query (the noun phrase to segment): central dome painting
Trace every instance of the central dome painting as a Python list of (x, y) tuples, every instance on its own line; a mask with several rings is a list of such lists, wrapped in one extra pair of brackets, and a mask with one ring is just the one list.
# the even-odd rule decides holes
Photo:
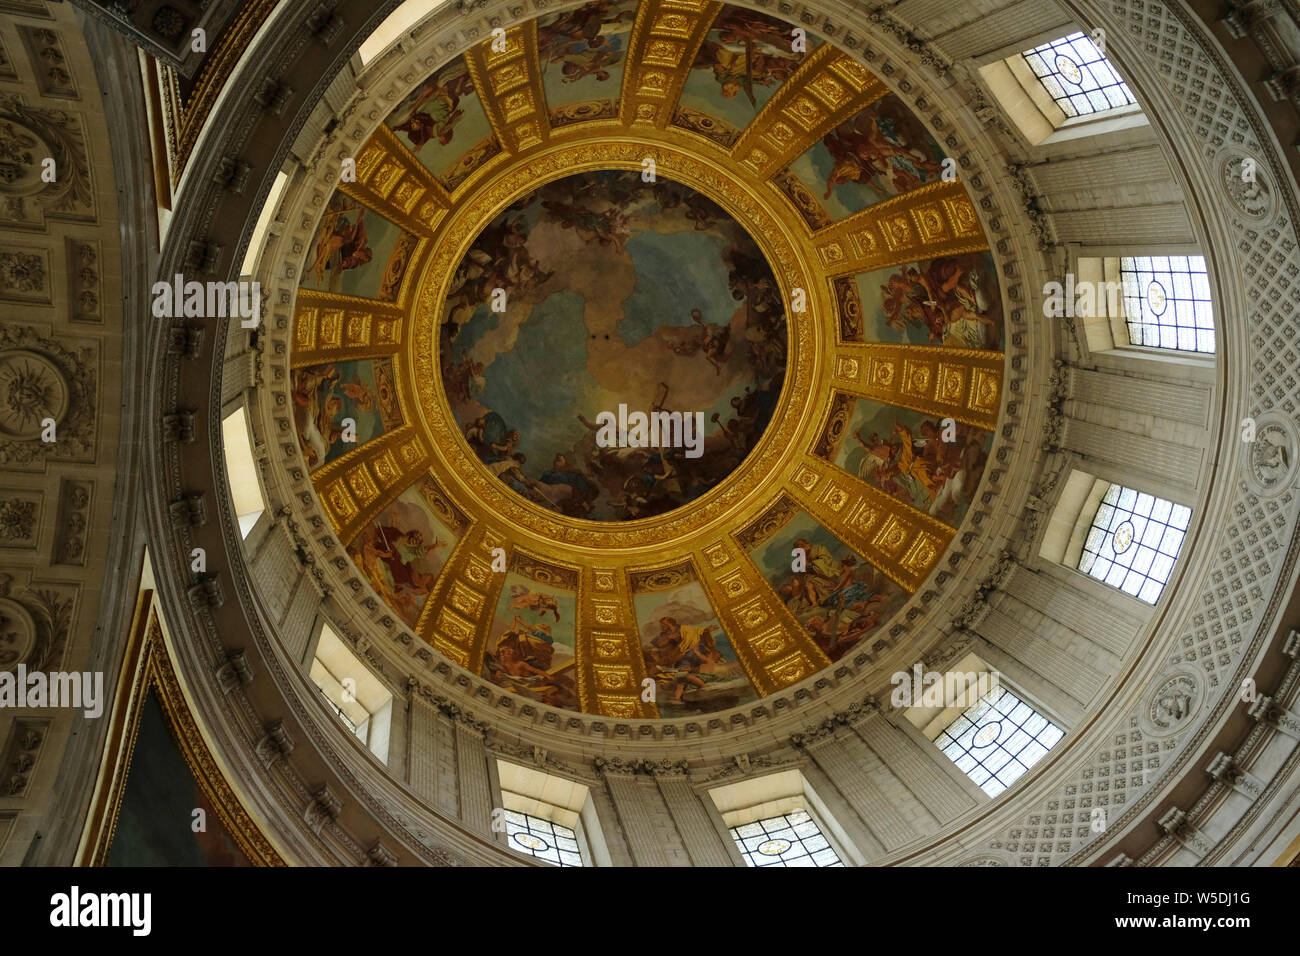
[[(628, 171), (599, 171), (573, 175), (546, 184), (509, 206), (480, 232), (455, 272), (443, 314), (439, 362), (446, 399), (471, 450), (484, 465), (523, 498), (567, 516), (600, 521), (634, 520), (672, 511), (707, 492), (736, 469), (764, 433), (782, 390), (787, 356), (786, 318), (780, 290), (764, 256), (748, 233), (714, 201), (675, 181)], [(641, 415), (653, 423), (673, 421), (672, 435), (640, 434)]]

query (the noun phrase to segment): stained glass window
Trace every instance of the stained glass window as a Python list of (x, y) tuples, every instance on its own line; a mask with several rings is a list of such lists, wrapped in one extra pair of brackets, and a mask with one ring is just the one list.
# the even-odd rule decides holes
[(1113, 483), (1102, 499), (1087, 535), (1078, 568), (1085, 573), (1149, 604), (1155, 604), (1170, 576), (1190, 521), (1191, 509)]
[(747, 864), (752, 867), (843, 867), (842, 862), (821, 831), (816, 821), (806, 810), (799, 810), (731, 828), (730, 832)]
[(990, 797), (997, 796), (1044, 756), (1065, 735), (1062, 730), (1007, 688), (1000, 685), (992, 690), (953, 721), (936, 739), (937, 746)]
[(561, 867), (579, 867), (583, 866), (576, 833), (568, 827), (534, 816), (510, 810), (504, 810), (507, 838), (510, 848)]
[(1022, 53), (1023, 58), (1052, 98), (1068, 117), (1076, 117), (1130, 105), (1136, 102), (1130, 90), (1092, 40), (1080, 32), (1054, 40)]
[(1120, 261), (1120, 275), (1131, 344), (1178, 350), (1215, 353), (1215, 334), (1208, 276), (1204, 258), (1199, 256), (1155, 256), (1151, 257), (1123, 257)]

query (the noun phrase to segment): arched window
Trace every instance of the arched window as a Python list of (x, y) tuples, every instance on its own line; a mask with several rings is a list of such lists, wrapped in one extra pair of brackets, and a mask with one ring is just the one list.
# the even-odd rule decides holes
[(588, 786), (576, 781), (498, 759), (495, 763), (502, 804), (493, 811), (493, 830), (502, 834), (510, 849), (560, 867), (612, 866)]
[(583, 867), (577, 834), (573, 829), (553, 821), (511, 810), (505, 810), (504, 817), (508, 841), (512, 849), (560, 867)]
[(223, 449), (233, 502), (242, 538), (246, 538), (264, 511), (265, 505), (257, 472), (252, 442), (252, 434), (249, 428), (245, 409), (242, 405), (223, 419)]
[(328, 625), (323, 625), (309, 675), (337, 717), (380, 761), (387, 762), (392, 718), (392, 695), (385, 685), (355, 655)]
[(281, 171), (277, 174), (267, 198), (260, 211), (241, 266), (241, 276), (249, 277), (253, 275), (264, 245), (271, 232), (271, 227), (289, 178), (285, 172)]
[(1163, 249), (1116, 247), (1103, 250), (1093, 248), (1073, 259), (1072, 281), (1065, 283), (1061, 305), (1068, 307), (1089, 355), (1109, 352), (1133, 358), (1211, 365), (1216, 348), (1215, 313), (1205, 258), (1191, 249), (1174, 247)]
[(1076, 570), (1151, 605), (1157, 603), (1175, 565), (1192, 513), (1191, 508), (1073, 469), (1069, 475), (1057, 501), (1039, 549), (1040, 557)]
[(435, 6), (425, 0), (406, 0), (391, 13), (361, 45), (358, 51), (361, 65), (365, 66), (382, 54), (390, 46), (412, 30), (418, 23), (432, 12)]
[(986, 63), (979, 68), (981, 79), (1031, 147), (1143, 125), (1147, 122), (1129, 87), (1091, 36), (1076, 31), (1004, 58)]

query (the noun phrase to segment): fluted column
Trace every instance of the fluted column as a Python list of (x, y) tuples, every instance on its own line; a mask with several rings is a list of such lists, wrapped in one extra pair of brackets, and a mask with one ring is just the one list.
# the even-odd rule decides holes
[(599, 823), (604, 845), (613, 867), (629, 867), (634, 865), (621, 820), (607, 787), (607, 781), (603, 776), (599, 784), (590, 788), (590, 797)]
[(408, 717), (410, 763), (408, 777), (411, 786), (419, 795), (442, 811), (454, 817), (460, 813), (458, 794), (459, 782), (457, 773), (456, 738), (452, 720), (443, 713), (435, 702), (421, 693), (413, 691), (410, 695)]
[(864, 862), (884, 855), (884, 848), (845, 799), (838, 788), (817, 765), (811, 763), (801, 770), (807, 784), (825, 806), (834, 823), (843, 833), (860, 859), (853, 862)]

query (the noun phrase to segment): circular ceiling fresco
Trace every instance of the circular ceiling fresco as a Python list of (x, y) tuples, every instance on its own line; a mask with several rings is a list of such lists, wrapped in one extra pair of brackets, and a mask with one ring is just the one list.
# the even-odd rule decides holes
[(379, 624), (392, 623), (410, 645), (535, 704), (617, 718), (687, 717), (743, 705), (808, 679), (835, 661), (888, 645), (888, 622), (937, 568), (978, 492), (1002, 406), (1003, 306), (993, 256), (955, 164), (903, 101), (858, 62), (803, 28), (739, 6), (601, 0), (509, 28), (432, 72), (393, 107), (355, 156), (355, 172), (329, 198), (304, 258), (295, 302), (290, 384), (301, 464), (357, 572), (351, 584)]
[(539, 505), (578, 518), (625, 521), (670, 511), (698, 497), (732, 472), (755, 444), (770, 420), (784, 379), (786, 352), (785, 313), (777, 282), (756, 244), (729, 214), (690, 187), (635, 172), (600, 171), (554, 180), (512, 204), (480, 233), (458, 268), (445, 304), (439, 349), (443, 384), (451, 409), (474, 454), (511, 489)]

